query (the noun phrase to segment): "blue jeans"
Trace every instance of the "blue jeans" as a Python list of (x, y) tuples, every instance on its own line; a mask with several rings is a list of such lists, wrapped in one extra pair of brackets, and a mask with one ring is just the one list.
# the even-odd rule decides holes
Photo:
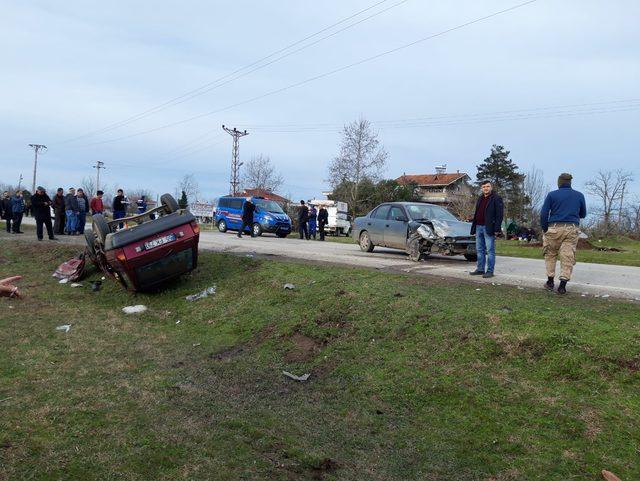
[(72, 210), (66, 210), (65, 212), (66, 214), (65, 231), (69, 234), (76, 232), (77, 226), (77, 214)]
[(476, 230), (477, 270), (479, 272), (486, 272), (493, 273), (495, 265), (495, 237), (494, 233), (488, 233), (484, 225), (477, 225)]
[(80, 233), (80, 234), (84, 234), (85, 227), (86, 221), (86, 211), (79, 211), (78, 215), (77, 213), (77, 218), (76, 231)]
[[(113, 211), (113, 219), (115, 220), (126, 217), (126, 211)], [(118, 228), (122, 229), (124, 227), (124, 223), (120, 223), (118, 226)]]

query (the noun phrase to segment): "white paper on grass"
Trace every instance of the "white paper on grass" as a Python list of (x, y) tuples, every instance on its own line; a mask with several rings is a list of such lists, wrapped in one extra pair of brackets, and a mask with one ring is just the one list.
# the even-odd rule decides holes
[(126, 314), (135, 314), (145, 312), (147, 309), (147, 307), (143, 305), (136, 305), (132, 306), (127, 306), (122, 308), (122, 311)]

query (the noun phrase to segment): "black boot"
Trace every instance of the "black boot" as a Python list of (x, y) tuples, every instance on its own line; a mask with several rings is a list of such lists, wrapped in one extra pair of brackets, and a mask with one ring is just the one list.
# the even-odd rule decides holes
[(544, 286), (547, 290), (553, 291), (554, 289), (554, 277), (548, 277), (548, 279)]
[(568, 281), (566, 280), (561, 280), (558, 288), (557, 291), (558, 294), (562, 295), (566, 294), (566, 285)]

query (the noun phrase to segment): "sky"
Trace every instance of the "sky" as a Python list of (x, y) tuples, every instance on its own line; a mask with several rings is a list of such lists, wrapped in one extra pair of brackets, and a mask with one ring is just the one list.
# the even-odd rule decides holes
[[(475, 176), (476, 166), (489, 154), (492, 144), (505, 145), (520, 170), (541, 169), (550, 187), (562, 171), (572, 172), (577, 189), (600, 169), (624, 169), (640, 175), (638, 149), (640, 117), (640, 3), (636, 0), (539, 0), (520, 6), (525, 0), (445, 1), (411, 0), (281, 0), (277, 2), (190, 0), (172, 1), (3, 1), (0, 22), (0, 182), (32, 186), (33, 143), (45, 144), (49, 149), (39, 158), (37, 183), (49, 188), (77, 186), (84, 177), (96, 177), (95, 161), (104, 161), (101, 184), (107, 188), (148, 189), (156, 194), (174, 191), (181, 176), (195, 174), (203, 201), (229, 193), (232, 138), (222, 130), (222, 124), (250, 132), (240, 140), (240, 158), (243, 163), (260, 154), (268, 156), (286, 180), (280, 193), (295, 198), (316, 198), (329, 187), (328, 164), (339, 152), (341, 126), (362, 117), (371, 121), (389, 155), (384, 177), (434, 172), (437, 164)], [(632, 188), (639, 193), (640, 177)]]

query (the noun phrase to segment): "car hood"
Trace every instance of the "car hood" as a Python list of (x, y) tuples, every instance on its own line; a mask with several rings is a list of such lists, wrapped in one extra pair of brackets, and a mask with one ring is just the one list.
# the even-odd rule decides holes
[(471, 224), (472, 223), (454, 220), (440, 220), (434, 219), (430, 221), (436, 234), (441, 237), (467, 237), (471, 236)]

